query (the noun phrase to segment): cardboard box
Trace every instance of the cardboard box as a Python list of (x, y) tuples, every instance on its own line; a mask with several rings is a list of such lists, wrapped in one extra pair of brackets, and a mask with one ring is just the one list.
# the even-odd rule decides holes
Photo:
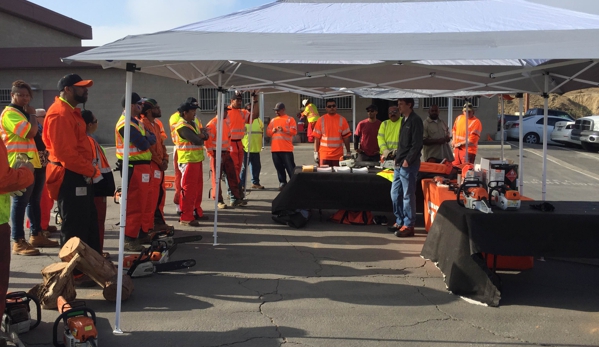
[[(499, 158), (485, 158), (481, 158), (480, 167), (482, 174), (482, 179), (484, 183), (488, 185), (489, 181), (504, 181), (505, 171), (501, 170), (497, 172), (493, 172), (492, 166), (495, 165), (507, 164), (507, 161), (504, 161)], [(493, 174), (493, 177), (490, 176)]]

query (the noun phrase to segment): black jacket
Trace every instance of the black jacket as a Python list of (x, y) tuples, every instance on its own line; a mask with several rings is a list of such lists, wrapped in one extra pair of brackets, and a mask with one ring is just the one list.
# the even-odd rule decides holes
[(403, 161), (407, 160), (409, 166), (420, 162), (421, 152), (423, 145), (423, 122), (419, 115), (412, 111), (408, 118), (402, 118), (401, 122), (402, 122), (400, 131), (398, 148), (395, 160), (395, 166), (402, 166)]

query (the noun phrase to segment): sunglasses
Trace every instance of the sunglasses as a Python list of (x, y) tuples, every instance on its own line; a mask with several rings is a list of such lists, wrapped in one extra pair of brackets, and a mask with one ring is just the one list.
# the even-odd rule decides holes
[(327, 105), (326, 108), (335, 108), (338, 106), (334, 105)]
[(398, 114), (398, 111), (396, 110), (394, 111), (390, 111), (389, 113), (390, 115), (394, 115)]

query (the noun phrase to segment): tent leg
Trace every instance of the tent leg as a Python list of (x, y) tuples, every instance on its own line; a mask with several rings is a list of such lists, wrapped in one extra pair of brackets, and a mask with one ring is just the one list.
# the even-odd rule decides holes
[[(122, 285), (124, 250), (125, 233), (126, 223), (127, 198), (128, 194), (128, 179), (123, 179), (121, 185), (120, 215), (119, 234), (118, 268), (117, 277), (117, 289), (115, 313), (115, 326), (113, 333), (118, 334), (122, 334), (120, 323), (122, 292)], [(129, 146), (126, 144), (130, 143), (131, 104), (133, 74), (136, 69), (135, 64), (128, 63), (126, 73), (125, 109), (124, 145), (122, 169), (122, 177), (128, 177), (129, 165)]]
[(547, 176), (546, 178), (547, 160), (547, 145), (548, 139), (547, 135), (548, 117), (548, 105), (549, 75), (545, 74), (544, 92), (543, 96), (544, 100), (544, 115), (543, 138), (543, 164), (542, 187), (542, 200), (545, 201), (546, 199), (546, 182)]
[(524, 111), (523, 108), (523, 99), (521, 95), (518, 100), (519, 100), (519, 125), (520, 123), (519, 130), (519, 163), (518, 170), (519, 168), (518, 176), (519, 190), (520, 194), (524, 194), (523, 189), (524, 172), (523, 165), (523, 128), (522, 124)]
[(218, 244), (217, 238), (218, 202), (221, 178), (222, 152), (222, 127), (224, 107), (223, 103), (225, 90), (222, 87), (222, 73), (219, 76), (219, 87), (217, 101), (217, 146), (215, 156), (216, 156), (215, 160), (216, 162), (214, 176), (215, 181), (214, 202), (214, 212), (213, 246), (217, 246)]
[(500, 125), (501, 147), (501, 160), (503, 161), (505, 160), (504, 147), (504, 139), (503, 135), (504, 131), (504, 101), (503, 94), (500, 95), (501, 99), (501, 112)]

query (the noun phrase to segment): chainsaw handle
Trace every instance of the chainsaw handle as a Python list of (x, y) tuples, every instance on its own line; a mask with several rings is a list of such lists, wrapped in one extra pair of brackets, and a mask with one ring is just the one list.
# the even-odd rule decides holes
[(482, 181), (478, 180), (474, 180), (472, 181), (464, 181), (464, 182), (459, 188), (456, 196), (457, 202), (459, 206), (463, 207), (465, 206), (461, 199), (461, 194), (463, 191), (465, 195), (466, 193), (466, 189), (468, 188), (475, 187), (479, 187), (479, 186), (485, 189), (486, 190), (488, 190), (486, 185)]

